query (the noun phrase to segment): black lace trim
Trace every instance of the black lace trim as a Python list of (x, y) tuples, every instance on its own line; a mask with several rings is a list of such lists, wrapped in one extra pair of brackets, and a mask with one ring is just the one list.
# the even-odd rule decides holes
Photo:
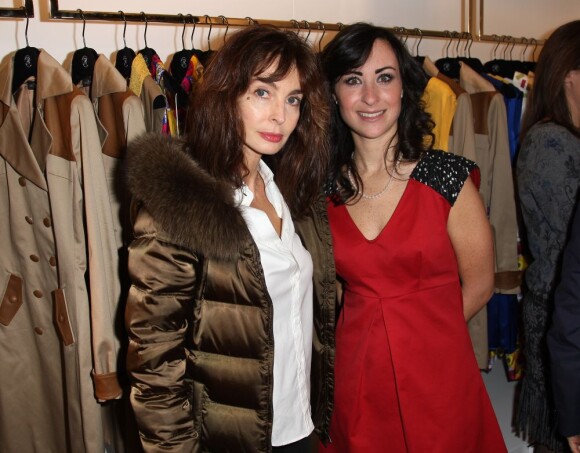
[(430, 187), (446, 198), (451, 205), (454, 204), (470, 172), (478, 166), (474, 162), (461, 156), (442, 151), (435, 150), (426, 152), (411, 174), (411, 178)]

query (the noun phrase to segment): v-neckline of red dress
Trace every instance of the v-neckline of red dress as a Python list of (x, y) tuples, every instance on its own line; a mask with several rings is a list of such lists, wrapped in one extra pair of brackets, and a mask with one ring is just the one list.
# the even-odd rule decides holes
[(391, 216), (376, 237), (371, 239), (367, 238), (362, 232), (354, 220), (351, 216), (346, 204), (343, 204), (342, 207), (345, 211), (347, 217), (349, 221), (360, 236), (368, 243), (373, 243), (377, 241), (384, 233), (388, 228), (391, 223), (398, 217), (398, 212), (403, 208), (401, 207), (403, 200), (407, 197), (407, 193), (409, 189), (409, 185), (413, 179), (411, 174), (408, 181), (403, 193), (399, 199), (395, 208)]

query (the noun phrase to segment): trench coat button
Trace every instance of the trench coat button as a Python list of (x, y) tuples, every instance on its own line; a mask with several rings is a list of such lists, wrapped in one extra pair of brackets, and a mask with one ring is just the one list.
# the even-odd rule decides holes
[(19, 184), (24, 187), (25, 185), (26, 187), (26, 179), (24, 177), (20, 177), (18, 180)]
[(10, 296), (8, 300), (9, 300), (10, 303), (17, 303), (18, 301), (18, 300), (17, 296)]
[(30, 257), (31, 261), (36, 262), (40, 261), (39, 260), (39, 257), (35, 255), (30, 255)]
[(33, 295), (38, 298), (42, 298), (43, 297), (43, 293), (39, 290), (35, 290), (34, 292), (33, 290)]
[(51, 222), (50, 218), (46, 217), (48, 218), (44, 218), (43, 221), (44, 226), (49, 227), (51, 227)]
[(60, 324), (64, 324), (65, 320), (65, 316), (63, 314), (59, 314), (58, 319), (58, 320)]
[(55, 257), (53, 255), (49, 260), (49, 264), (54, 267), (56, 266), (57, 262)]
[(34, 329), (35, 333), (39, 334), (37, 335), (42, 335), (44, 332), (42, 328), (36, 327)]
[(199, 433), (196, 431), (192, 434), (192, 438), (195, 439), (197, 439), (199, 437)]
[(25, 216), (25, 219), (27, 223), (32, 224), (34, 223), (32, 218), (29, 216)]

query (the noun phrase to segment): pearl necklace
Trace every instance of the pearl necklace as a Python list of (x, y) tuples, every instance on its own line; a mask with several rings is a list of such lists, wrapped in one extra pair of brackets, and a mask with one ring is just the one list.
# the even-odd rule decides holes
[[(385, 186), (381, 191), (376, 193), (372, 195), (367, 195), (363, 192), (361, 190), (360, 194), (362, 198), (370, 200), (379, 198), (380, 197), (386, 192), (390, 185), (393, 178), (393, 173), (390, 173), (390, 176)], [(358, 189), (350, 168), (347, 170), (347, 174), (349, 181), (353, 187), (355, 187)]]

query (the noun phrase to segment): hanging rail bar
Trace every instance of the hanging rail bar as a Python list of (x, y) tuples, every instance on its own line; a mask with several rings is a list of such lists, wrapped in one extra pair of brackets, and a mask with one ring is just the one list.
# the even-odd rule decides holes
[[(222, 16), (213, 17), (207, 16), (196, 16), (186, 15), (190, 24), (193, 20), (198, 25), (224, 26), (241, 27), (255, 24), (276, 26), (280, 28), (307, 30), (308, 21), (259, 19), (247, 18), (226, 18), (225, 22)], [(126, 13), (122, 14), (118, 12), (88, 11), (83, 10), (82, 15), (86, 20), (115, 21), (143, 22), (143, 13)], [(81, 13), (77, 10), (60, 10), (58, 4), (58, 0), (50, 0), (51, 18), (56, 19), (71, 19), (82, 20)], [(147, 13), (147, 22), (174, 23), (183, 24), (183, 16), (178, 14), (173, 15), (163, 14)], [(445, 31), (410, 29), (404, 29), (406, 36), (449, 38), (449, 32)], [(319, 21), (311, 22), (311, 30), (339, 31), (344, 25), (339, 23), (323, 23)], [(401, 34), (401, 27), (387, 28), (394, 33)]]
[[(272, 25), (280, 28), (301, 30), (308, 31), (307, 21), (288, 20), (254, 19), (249, 17), (243, 18), (228, 18), (224, 21), (224, 16), (213, 17), (209, 16), (193, 16), (187, 13), (188, 22), (203, 25), (241, 27), (255, 24), (266, 25)], [(83, 11), (81, 16), (80, 10), (59, 10), (58, 0), (50, 0), (50, 16), (54, 19), (63, 19), (84, 20), (107, 21), (143, 22), (143, 13), (128, 13), (97, 11)], [(477, 0), (469, 0), (469, 19), (466, 32), (461, 32), (463, 36), (476, 41), (482, 41), (497, 42), (499, 38), (495, 35), (486, 35), (482, 34), (483, 26), (483, 0), (479, 0), (480, 12), (480, 23), (478, 28), (476, 24), (476, 12)], [(393, 27), (385, 27), (392, 32), (406, 37), (433, 38), (449, 39), (450, 34), (449, 30), (428, 30), (415, 28)], [(165, 14), (147, 13), (147, 22), (170, 23), (183, 24), (183, 14)], [(339, 31), (344, 25), (340, 23), (324, 23), (317, 21), (310, 24), (313, 30)], [(526, 44), (531, 41), (527, 38), (511, 38), (513, 44)], [(535, 40), (539, 44), (543, 44), (542, 40)]]
[[(474, 38), (477, 41), (498, 42), (498, 35), (488, 35), (484, 34), (484, 0), (469, 0), (469, 21), (468, 30)], [(545, 41), (540, 39), (522, 37), (518, 38), (509, 36), (513, 44), (528, 45), (531, 40), (533, 39), (537, 45), (542, 45)], [(479, 1), (479, 21), (477, 21), (477, 1)]]
[(421, 38), (421, 39), (426, 37), (435, 38), (442, 38), (449, 39), (449, 31), (447, 30), (442, 31), (421, 29), (417, 28), (393, 27), (385, 27), (393, 33), (407, 37), (411, 36)]
[(24, 6), (18, 8), (14, 8), (0, 7), (0, 17), (22, 18), (26, 18), (26, 17), (30, 18), (34, 17), (34, 11), (33, 0), (25, 0)]
[[(80, 10), (63, 10), (59, 9), (58, 0), (50, 0), (50, 17), (54, 19), (76, 19), (81, 20), (83, 16), (85, 20), (104, 21), (139, 22), (143, 22), (143, 14), (139, 13), (92, 11), (82, 10), (82, 16)], [(147, 22), (172, 23), (178, 23), (183, 24), (183, 16), (163, 14), (147, 13)], [(200, 23), (200, 17), (188, 15), (187, 19), (189, 23)]]
[[(266, 25), (272, 25), (281, 28), (296, 28), (291, 21), (258, 19), (248, 18), (228, 18), (224, 21), (222, 16), (213, 17), (209, 16), (195, 16), (187, 15), (190, 24), (193, 20), (198, 25), (227, 26), (234, 27), (246, 26), (254, 24)], [(122, 14), (117, 12), (91, 11), (83, 11), (83, 15), (86, 20), (117, 21), (124, 21)], [(50, 0), (51, 12), (51, 18), (58, 19), (81, 19), (81, 13), (75, 10), (60, 10), (58, 4), (58, 0)], [(183, 24), (183, 16), (176, 14), (174, 15), (166, 14), (146, 13), (148, 22), (173, 23)], [(143, 15), (140, 13), (124, 13), (126, 21), (131, 22), (143, 22)], [(324, 29), (337, 31), (342, 27), (338, 24), (328, 23), (323, 23)]]

